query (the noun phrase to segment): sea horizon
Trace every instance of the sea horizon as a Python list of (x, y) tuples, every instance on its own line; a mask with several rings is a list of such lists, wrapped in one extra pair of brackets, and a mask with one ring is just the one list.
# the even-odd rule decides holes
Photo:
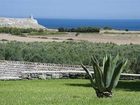
[(110, 27), (114, 29), (124, 30), (126, 29), (134, 31), (136, 31), (140, 30), (140, 19), (68, 19), (52, 18), (36, 18), (38, 21), (38, 23), (48, 28), (53, 28), (53, 29), (62, 27), (65, 28), (70, 28), (85, 27), (97, 27), (99, 28)]

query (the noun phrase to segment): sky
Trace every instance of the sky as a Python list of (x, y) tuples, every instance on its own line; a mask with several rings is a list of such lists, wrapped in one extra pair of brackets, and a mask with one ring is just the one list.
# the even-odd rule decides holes
[(140, 0), (0, 0), (0, 17), (28, 17), (32, 14), (34, 17), (39, 18), (59, 18), (78, 19), (140, 19)]

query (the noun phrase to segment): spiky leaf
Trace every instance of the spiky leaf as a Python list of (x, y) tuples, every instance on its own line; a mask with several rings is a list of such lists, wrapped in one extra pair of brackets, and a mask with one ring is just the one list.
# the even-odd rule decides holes
[(123, 71), (127, 63), (127, 59), (126, 61), (123, 61), (119, 62), (114, 71), (112, 79), (109, 87), (108, 86), (108, 90), (112, 90), (112, 88), (116, 87), (118, 83), (120, 76), (120, 75), (122, 71), (122, 69)]
[(110, 70), (111, 68), (110, 73), (111, 71), (110, 75), (111, 79), (112, 79), (114, 71), (115, 71), (116, 66), (119, 59), (119, 55), (118, 55), (113, 59), (111, 61), (111, 65)]
[(95, 82), (100, 92), (102, 92), (105, 88), (104, 87), (103, 78), (103, 74), (101, 69), (99, 65), (98, 64), (98, 63), (94, 57), (92, 59), (93, 68), (95, 77)]
[(111, 65), (110, 61), (111, 61), (110, 57), (108, 57), (106, 56), (103, 61), (103, 71), (104, 83), (105, 87), (108, 87), (110, 83), (110, 65)]
[(89, 77), (91, 83), (93, 88), (96, 90), (97, 89), (94, 82), (94, 79), (91, 72), (82, 64), (81, 65), (82, 67), (86, 72)]
[(117, 62), (119, 58), (119, 55), (117, 55), (113, 60), (111, 56), (112, 55), (108, 56), (106, 61), (104, 65), (104, 79), (105, 87), (108, 88), (111, 82), (113, 75)]

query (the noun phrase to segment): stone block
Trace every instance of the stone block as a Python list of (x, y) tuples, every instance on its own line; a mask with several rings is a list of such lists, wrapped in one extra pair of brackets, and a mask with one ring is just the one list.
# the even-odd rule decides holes
[(47, 78), (46, 74), (40, 74), (42, 75), (38, 75), (38, 79), (46, 80)]
[(56, 73), (53, 73), (52, 75), (52, 79), (59, 79), (60, 78), (60, 74)]

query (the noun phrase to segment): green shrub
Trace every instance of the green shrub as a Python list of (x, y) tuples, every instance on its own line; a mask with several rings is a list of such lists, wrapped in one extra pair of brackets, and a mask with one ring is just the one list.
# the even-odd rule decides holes
[(125, 31), (130, 31), (127, 29), (125, 29)]
[(41, 29), (37, 30), (37, 29), (28, 28), (26, 29), (22, 28), (18, 28), (6, 27), (0, 27), (0, 33), (6, 33), (14, 35), (23, 35), (25, 33), (29, 33), (36, 32), (41, 33), (45, 30)]
[(102, 29), (107, 30), (112, 30), (112, 28), (110, 27), (105, 27)]
[(122, 57), (125, 58), (129, 60), (127, 65), (127, 69), (123, 72), (135, 73), (139, 73), (140, 72), (139, 68), (137, 71), (136, 69), (136, 65), (137, 65), (139, 61), (138, 57), (140, 56), (140, 45), (136, 45), (132, 44), (128, 45), (118, 45), (111, 43), (103, 44), (105, 43), (101, 43), (81, 42), (44, 42), (46, 43), (40, 42), (29, 43), (17, 42), (1, 42), (0, 45), (0, 59), (11, 60), (27, 61), (38, 62), (62, 64), (72, 64), (79, 65), (81, 61), (85, 65), (91, 65), (91, 61), (90, 57), (94, 54), (98, 58), (100, 63), (102, 64), (102, 59), (107, 53), (107, 55), (110, 54), (114, 57), (115, 55), (119, 53), (121, 58)]
[(93, 32), (99, 33), (100, 29), (101, 28), (91, 27), (81, 27), (77, 28), (58, 28), (58, 31), (61, 32), (78, 32), (85, 33), (88, 32), (86, 33)]

